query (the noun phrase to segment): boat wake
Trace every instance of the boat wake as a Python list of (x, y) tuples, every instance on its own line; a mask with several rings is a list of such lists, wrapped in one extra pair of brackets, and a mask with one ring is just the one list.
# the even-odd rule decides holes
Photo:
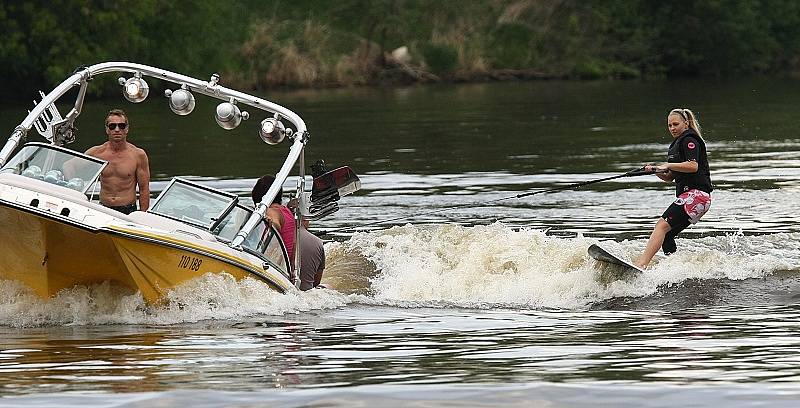
[[(800, 296), (800, 248), (793, 244), (800, 238), (800, 234), (785, 233), (759, 236), (731, 235), (679, 240), (679, 252), (669, 257), (658, 257), (645, 273), (631, 279), (606, 281), (602, 279), (603, 268), (587, 255), (587, 249), (596, 239), (579, 236), (572, 238), (552, 236), (541, 230), (513, 229), (500, 223), (485, 226), (466, 227), (455, 224), (395, 227), (381, 231), (355, 234), (347, 241), (326, 244), (327, 266), (323, 282), (333, 289), (279, 294), (263, 283), (249, 278), (239, 281), (227, 274), (208, 274), (175, 288), (157, 305), (148, 304), (140, 294), (110, 283), (66, 289), (44, 301), (30, 289), (16, 281), (0, 280), (0, 325), (18, 327), (117, 324), (169, 325), (210, 320), (236, 320), (259, 315), (282, 315), (335, 308), (354, 303), (398, 307), (429, 307), (558, 309), (673, 308), (720, 303), (795, 303)], [(646, 240), (636, 240), (603, 243), (616, 253), (632, 258), (642, 250)]]
[(112, 324), (167, 325), (202, 321), (239, 319), (257, 315), (283, 315), (317, 309), (335, 308), (347, 303), (347, 296), (333, 290), (317, 290), (279, 294), (264, 283), (248, 278), (237, 282), (230, 274), (208, 274), (182, 285), (169, 292), (164, 301), (156, 305), (149, 305), (138, 292), (134, 294), (127, 288), (109, 283), (87, 286), (77, 286), (63, 290), (50, 299), (42, 299), (27, 287), (16, 281), (0, 280), (0, 325), (16, 327), (34, 327), (64, 325), (93, 325)]
[[(800, 285), (800, 272), (800, 249), (791, 244), (799, 238), (798, 234), (779, 234), (756, 236), (732, 235), (678, 240), (680, 252), (668, 257), (658, 257), (644, 274), (628, 280), (605, 281), (601, 276), (601, 266), (587, 255), (587, 248), (598, 240), (580, 236), (573, 238), (551, 236), (540, 230), (514, 230), (500, 223), (485, 226), (466, 227), (457, 225), (403, 226), (377, 232), (355, 234), (348, 242), (329, 244), (329, 277), (335, 281), (333, 287), (346, 292), (368, 294), (371, 301), (379, 304), (424, 306), (451, 305), (462, 307), (479, 307), (566, 308), (575, 309), (608, 305), (608, 301), (621, 298), (654, 299), (655, 304), (668, 293), (674, 295), (675, 289), (699, 281), (729, 282), (768, 277), (785, 272), (798, 276), (798, 289)], [(617, 242), (605, 242), (605, 246), (632, 259), (644, 250), (645, 239)], [(337, 287), (339, 280), (352, 282), (348, 287)], [(341, 272), (347, 275), (348, 279), (338, 279)], [(353, 287), (353, 282), (361, 282), (363, 287)]]

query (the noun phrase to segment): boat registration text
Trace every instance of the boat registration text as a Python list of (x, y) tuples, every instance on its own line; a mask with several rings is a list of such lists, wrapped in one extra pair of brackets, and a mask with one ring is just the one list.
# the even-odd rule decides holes
[(181, 257), (178, 263), (179, 268), (189, 269), (193, 271), (198, 271), (202, 263), (202, 259), (190, 256), (185, 255), (181, 255)]

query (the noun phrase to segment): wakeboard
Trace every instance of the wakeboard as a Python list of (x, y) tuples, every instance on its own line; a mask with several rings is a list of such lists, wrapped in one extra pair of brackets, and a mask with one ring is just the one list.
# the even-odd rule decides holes
[(597, 244), (592, 244), (588, 249), (588, 254), (594, 259), (604, 264), (612, 265), (626, 274), (632, 274), (636, 275), (645, 271), (638, 267), (616, 255)]

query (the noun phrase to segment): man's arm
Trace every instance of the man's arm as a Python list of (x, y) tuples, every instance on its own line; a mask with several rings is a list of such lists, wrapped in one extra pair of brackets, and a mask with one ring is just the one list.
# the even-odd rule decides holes
[(319, 285), (325, 268), (325, 254), (324, 247), (320, 247), (320, 254), (321, 258), (320, 263), (318, 269), (315, 274), (314, 278), (314, 282), (313, 286), (315, 287)]
[(94, 146), (86, 150), (85, 154), (90, 156), (97, 157), (96, 154), (96, 153), (99, 149), (102, 146)]
[(146, 153), (140, 149), (139, 160), (136, 173), (137, 182), (139, 189), (139, 210), (142, 211), (149, 209), (150, 195), (150, 191), (149, 186), (150, 178), (149, 161)]
[[(62, 167), (64, 176), (67, 180), (72, 178), (76, 176), (80, 167), (79, 165), (83, 159), (77, 158), (78, 157), (67, 160)], [(95, 153), (100, 146), (94, 146), (86, 151), (85, 154), (95, 157)]]
[(324, 271), (324, 266), (323, 266), (315, 273), (314, 282), (313, 286), (315, 287), (320, 285), (322, 276)]

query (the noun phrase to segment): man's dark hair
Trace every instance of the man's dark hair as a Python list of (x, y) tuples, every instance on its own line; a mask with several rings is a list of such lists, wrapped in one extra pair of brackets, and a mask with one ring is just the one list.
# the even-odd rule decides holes
[[(254, 203), (255, 204), (259, 204), (269, 188), (275, 180), (275, 177), (271, 175), (265, 175), (258, 179), (251, 192), (251, 197)], [(283, 193), (281, 188), (276, 196), (273, 201), (273, 203), (281, 204), (281, 201)]]

